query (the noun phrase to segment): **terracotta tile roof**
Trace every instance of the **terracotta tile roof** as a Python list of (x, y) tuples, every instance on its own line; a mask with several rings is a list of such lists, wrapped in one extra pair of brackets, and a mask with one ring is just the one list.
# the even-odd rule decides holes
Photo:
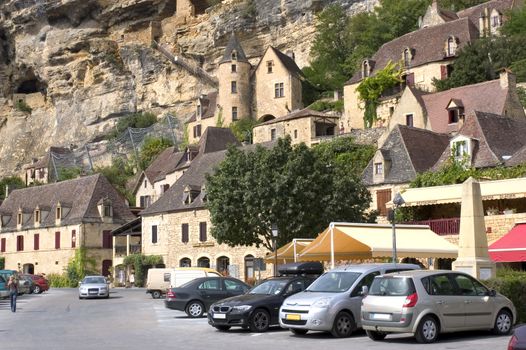
[[(217, 103), (218, 93), (219, 92), (215, 91), (203, 96), (198, 98), (200, 100), (202, 111), (201, 119), (206, 119), (214, 117), (217, 107)], [(191, 122), (195, 122), (197, 119), (195, 111), (187, 122), (187, 123)]]
[(290, 120), (302, 118), (307, 117), (314, 117), (327, 118), (338, 119), (338, 117), (329, 115), (325, 113), (316, 111), (306, 108), (305, 109), (299, 110), (294, 111), (284, 116), (276, 118), (260, 124), (257, 126), (264, 125), (269, 125)]
[[(430, 63), (443, 61), (445, 58), (445, 44), (450, 36), (454, 36), (459, 40), (458, 49), (478, 38), (479, 34), (477, 29), (467, 18), (463, 18), (434, 26), (423, 28), (404, 35), (389, 42), (384, 44), (373, 56), (371, 60), (375, 62), (371, 75), (373, 75), (379, 70), (384, 68), (388, 62), (398, 62), (402, 59), (404, 50), (409, 47), (415, 53), (411, 62), (411, 67), (418, 67)], [(362, 80), (362, 73), (360, 68), (346, 84), (353, 84)]]
[(34, 210), (37, 206), (41, 209), (49, 209), (49, 214), (41, 219), (42, 221), (40, 227), (55, 227), (55, 211), (59, 202), (64, 207), (70, 208), (69, 212), (65, 211), (65, 216), (61, 221), (61, 226), (91, 222), (98, 223), (102, 222), (98, 211), (97, 204), (101, 199), (107, 198), (112, 201), (113, 211), (113, 223), (122, 224), (135, 217), (126, 205), (124, 200), (103, 175), (98, 174), (46, 185), (25, 188), (12, 191), (0, 207), (0, 212), (11, 213), (12, 217), (3, 230), (16, 230), (18, 208), (25, 208), (32, 216), (23, 224), (23, 228), (34, 228)]
[(449, 125), (449, 115), (446, 109), (451, 100), (454, 99), (457, 103), (461, 102), (464, 107), (464, 115), (473, 114), (475, 110), (498, 114), (503, 114), (508, 94), (508, 89), (502, 89), (498, 78), (497, 80), (489, 81), (471, 85), (456, 88), (436, 93), (424, 95), (422, 97), (430, 126), (433, 131), (441, 133), (456, 131), (457, 125), (453, 126)]

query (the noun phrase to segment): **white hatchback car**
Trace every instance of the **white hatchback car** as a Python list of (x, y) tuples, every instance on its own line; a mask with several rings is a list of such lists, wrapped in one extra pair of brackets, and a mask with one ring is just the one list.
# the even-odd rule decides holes
[(104, 276), (86, 276), (79, 284), (79, 299), (90, 298), (109, 298), (109, 284)]

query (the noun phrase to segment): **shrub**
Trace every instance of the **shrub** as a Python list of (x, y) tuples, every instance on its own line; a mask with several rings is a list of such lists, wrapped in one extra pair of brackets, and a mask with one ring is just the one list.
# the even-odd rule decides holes
[(1, 270), (5, 269), (5, 257), (0, 257), (0, 268)]
[(343, 100), (332, 101), (322, 100), (318, 100), (309, 106), (309, 108), (313, 110), (322, 112), (327, 111), (335, 111), (340, 113), (343, 112), (344, 104), (343, 105)]
[(511, 300), (517, 309), (517, 323), (522, 323), (526, 322), (526, 272), (508, 270), (507, 268), (503, 270), (498, 270), (497, 276), (496, 278), (485, 281), (485, 283), (489, 288), (494, 289)]
[(157, 118), (154, 114), (150, 113), (134, 113), (119, 119), (115, 127), (107, 136), (108, 139), (114, 139), (119, 136), (129, 128), (146, 128), (156, 123), (157, 122)]
[(46, 276), (46, 277), (49, 283), (50, 287), (55, 288), (65, 288), (70, 286), (70, 281), (67, 276), (66, 274), (50, 274)]
[(163, 265), (163, 260), (162, 256), (157, 255), (153, 255), (147, 256), (140, 254), (131, 254), (124, 258), (123, 264), (127, 266), (133, 266), (135, 280), (134, 284), (138, 287), (143, 287), (145, 283), (145, 278), (148, 267), (153, 267)]
[(23, 100), (18, 100), (15, 105), (15, 108), (20, 111), (23, 112), (27, 113), (31, 113), (32, 111), (31, 107)]

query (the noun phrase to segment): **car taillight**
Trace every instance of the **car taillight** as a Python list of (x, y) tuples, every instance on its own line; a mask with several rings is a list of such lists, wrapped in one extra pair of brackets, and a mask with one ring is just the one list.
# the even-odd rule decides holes
[(414, 307), (416, 304), (418, 300), (418, 296), (416, 292), (408, 296), (404, 302), (403, 307)]
[(176, 298), (176, 297), (175, 293), (171, 290), (168, 290), (167, 293), (167, 298)]
[(508, 346), (507, 350), (514, 350), (515, 348), (516, 343), (517, 345), (518, 340), (516, 336), (514, 335), (513, 335), (510, 340)]

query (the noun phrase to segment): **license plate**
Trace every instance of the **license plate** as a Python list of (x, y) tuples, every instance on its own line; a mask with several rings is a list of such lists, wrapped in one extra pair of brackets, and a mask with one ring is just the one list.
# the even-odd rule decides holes
[(371, 313), (371, 318), (377, 320), (391, 320), (391, 316), (390, 314), (374, 313), (372, 315)]
[(215, 319), (226, 319), (226, 314), (214, 314), (213, 317)]
[(289, 320), (294, 320), (298, 321), (301, 320), (301, 316), (298, 314), (286, 314), (286, 319)]

